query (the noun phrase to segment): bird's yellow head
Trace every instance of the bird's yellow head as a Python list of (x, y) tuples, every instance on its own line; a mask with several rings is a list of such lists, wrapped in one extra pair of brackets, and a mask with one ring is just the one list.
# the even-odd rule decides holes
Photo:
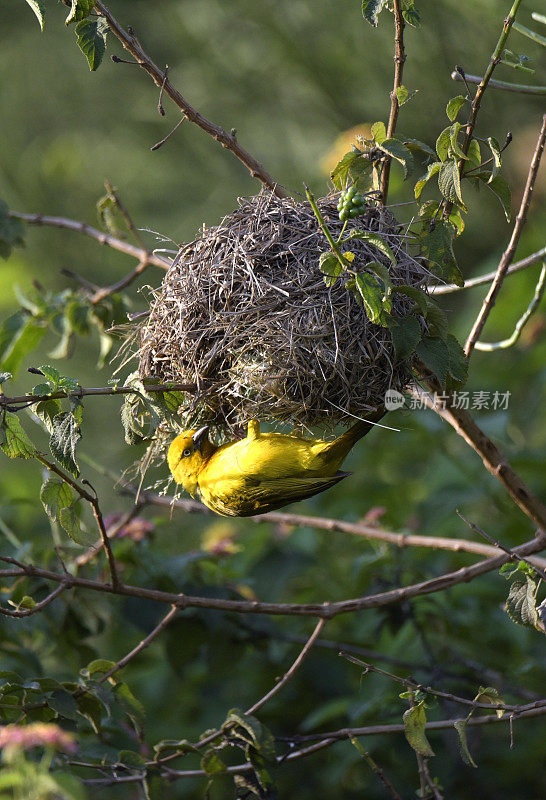
[(207, 434), (208, 425), (196, 431), (192, 430), (182, 432), (174, 439), (169, 448), (167, 458), (169, 468), (176, 482), (182, 485), (183, 489), (194, 496), (197, 488), (199, 474), (205, 462), (214, 450), (213, 445), (209, 442)]

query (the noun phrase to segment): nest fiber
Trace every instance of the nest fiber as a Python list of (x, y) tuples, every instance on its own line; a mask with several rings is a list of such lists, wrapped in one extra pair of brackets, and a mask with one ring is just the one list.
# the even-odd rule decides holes
[[(400, 389), (408, 382), (408, 362), (396, 362), (389, 330), (371, 323), (342, 278), (331, 287), (326, 286), (319, 268), (319, 255), (330, 248), (309, 204), (264, 193), (245, 200), (216, 227), (203, 228), (199, 237), (182, 248), (158, 289), (153, 291), (150, 314), (138, 331), (140, 377), (195, 383), (197, 392), (182, 411), (183, 423), (191, 427), (210, 423), (225, 431), (254, 418), (309, 428), (317, 425), (330, 427), (382, 405), (386, 389)], [(389, 245), (397, 260), (396, 266), (369, 241), (353, 239), (349, 249), (356, 254), (353, 263), (363, 269), (365, 264), (376, 260), (388, 267), (393, 284), (424, 285), (425, 270), (409, 251), (404, 231), (385, 207), (371, 205), (365, 214), (351, 222), (350, 227), (377, 233)], [(342, 225), (336, 214), (337, 195), (331, 194), (317, 203), (333, 236), (339, 235)], [(406, 314), (408, 300), (396, 293), (393, 302), (395, 313)]]

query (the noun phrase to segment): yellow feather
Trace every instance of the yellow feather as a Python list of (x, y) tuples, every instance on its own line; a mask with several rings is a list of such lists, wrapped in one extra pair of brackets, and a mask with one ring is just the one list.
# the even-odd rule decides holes
[(353, 445), (372, 428), (372, 422), (379, 420), (385, 411), (378, 411), (369, 417), (369, 421), (357, 422), (346, 433), (331, 442), (275, 433), (262, 433), (258, 421), (249, 422), (247, 438), (217, 447), (208, 440), (206, 429), (185, 431), (174, 439), (168, 450), (168, 464), (175, 481), (193, 496), (198, 496), (202, 502), (217, 513), (228, 516), (247, 516), (261, 514), (323, 491), (349, 475), (338, 471)]

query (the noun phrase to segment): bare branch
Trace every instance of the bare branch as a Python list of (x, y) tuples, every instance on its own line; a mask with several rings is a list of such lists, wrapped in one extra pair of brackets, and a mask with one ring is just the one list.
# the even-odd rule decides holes
[[(489, 283), (496, 277), (497, 270), (474, 278), (466, 279), (463, 287), (453, 284), (441, 285), (441, 284), (428, 287), (429, 292), (435, 295), (452, 293), (477, 286)], [(542, 259), (546, 256), (546, 246), (526, 258), (514, 263), (510, 265), (506, 271), (506, 276), (522, 270), (534, 264)]]
[(85, 235), (103, 244), (137, 259), (141, 262), (159, 267), (163, 269), (168, 269), (170, 263), (149, 251), (106, 233), (98, 230), (83, 222), (72, 220), (67, 218), (17, 212), (9, 210), (8, 216), (21, 220), (29, 224), (48, 226), (71, 230)]
[(155, 83), (174, 103), (183, 113), (188, 120), (198, 126), (233, 154), (246, 166), (250, 173), (279, 197), (287, 197), (286, 193), (258, 161), (238, 143), (236, 136), (228, 132), (206, 118), (193, 107), (189, 103), (171, 83), (164, 71), (158, 68), (143, 49), (137, 38), (126, 31), (112, 15), (106, 6), (100, 0), (96, 0), (95, 7), (107, 20), (111, 31), (116, 36), (123, 46), (136, 60), (141, 67), (148, 73)]
[(318, 622), (309, 638), (293, 664), (285, 674), (271, 690), (263, 697), (251, 706), (245, 713), (248, 715), (253, 714), (262, 707), (290, 681), (307, 656), (321, 632), (325, 623), (325, 619), (321, 618)]
[[(395, 133), (400, 104), (399, 103), (397, 91), (402, 84), (402, 80), (404, 65), (406, 58), (404, 46), (404, 32), (405, 24), (402, 12), (400, 0), (394, 0), (393, 4), (395, 27), (395, 50), (394, 61), (395, 65), (393, 90), (390, 95), (391, 105), (389, 119), (387, 129), (387, 138), (392, 137)], [(381, 197), (384, 206), (387, 202), (391, 162), (391, 157), (386, 157), (383, 167), (381, 178)]]
[[(258, 524), (277, 524), (307, 527), (334, 532), (342, 532), (372, 540), (387, 542), (398, 547), (424, 547), (455, 552), (466, 552), (479, 555), (494, 556), (498, 554), (496, 548), (473, 541), (434, 536), (391, 532), (365, 523), (352, 523), (337, 519), (317, 517), (284, 512), (267, 512), (269, 513), (247, 518)], [(139, 498), (142, 503), (147, 503), (171, 509), (177, 508), (188, 513), (202, 513), (206, 515), (214, 514), (206, 506), (194, 500), (174, 499), (148, 492), (140, 493)], [(546, 569), (546, 559), (535, 557), (533, 562)], [(132, 488), (126, 487), (130, 493), (134, 494)]]
[[(518, 93), (536, 95), (546, 95), (546, 86), (538, 86), (517, 84), (490, 79), (488, 85), (489, 87)], [(466, 78), (466, 82), (472, 84), (481, 84), (484, 78), (480, 76), (465, 74), (464, 79), (456, 70), (451, 73), (451, 80), (463, 82)]]
[(495, 303), (496, 298), (504, 280), (508, 268), (514, 256), (522, 229), (526, 221), (528, 209), (530, 204), (534, 185), (537, 175), (546, 138), (546, 113), (542, 120), (542, 124), (530, 167), (520, 207), (509, 243), (500, 260), (495, 277), (476, 320), (468, 337), (465, 346), (465, 355), (469, 356), (479, 337), (490, 313)]
[(0, 606), (0, 615), (16, 618), (22, 618), (30, 616), (42, 611), (47, 606), (67, 589), (71, 586), (68, 580), (59, 586), (45, 598), (41, 601), (37, 603), (31, 608), (20, 608), (10, 609)]
[[(140, 394), (139, 390), (133, 387), (127, 386), (114, 387), (80, 388), (72, 392), (60, 391), (46, 395), (32, 394), (10, 397), (6, 395), (0, 394), (0, 407), (20, 405), (29, 405), (35, 403), (52, 399), (79, 398), (86, 396)], [(197, 391), (194, 384), (181, 383), (174, 383), (152, 385), (145, 388), (146, 393), (179, 391), (189, 393)]]
[[(398, 603), (406, 599), (437, 592), (464, 582), (469, 582), (484, 574), (498, 569), (510, 560), (510, 556), (503, 554), (480, 561), (474, 565), (456, 570), (425, 581), (372, 595), (342, 601), (305, 604), (231, 600), (214, 597), (204, 597), (179, 594), (120, 583), (116, 586), (100, 581), (70, 575), (70, 585), (103, 593), (142, 598), (175, 606), (180, 609), (191, 608), (214, 609), (242, 613), (288, 616), (310, 616), (327, 619), (343, 614)], [(13, 578), (23, 575), (40, 577), (59, 583), (66, 582), (67, 576), (29, 564), (24, 564), (10, 573)], [(519, 556), (527, 556), (546, 548), (546, 537), (542, 534), (512, 550)], [(8, 557), (0, 556), (0, 560), (10, 563), (16, 563)]]
[(503, 486), (514, 501), (520, 508), (542, 531), (546, 530), (546, 508), (539, 498), (535, 496), (509, 464), (491, 440), (479, 427), (470, 415), (463, 409), (455, 408), (450, 398), (444, 395), (441, 387), (436, 378), (428, 374), (425, 379), (435, 396), (424, 391), (419, 387), (413, 386), (411, 390), (413, 396), (417, 397), (449, 423), (481, 457), (485, 467)]

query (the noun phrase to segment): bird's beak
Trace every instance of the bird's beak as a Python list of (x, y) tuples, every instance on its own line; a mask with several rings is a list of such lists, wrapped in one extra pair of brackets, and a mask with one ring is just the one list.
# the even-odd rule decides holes
[(204, 426), (195, 432), (192, 437), (194, 450), (200, 450), (202, 444), (206, 437), (209, 426)]

